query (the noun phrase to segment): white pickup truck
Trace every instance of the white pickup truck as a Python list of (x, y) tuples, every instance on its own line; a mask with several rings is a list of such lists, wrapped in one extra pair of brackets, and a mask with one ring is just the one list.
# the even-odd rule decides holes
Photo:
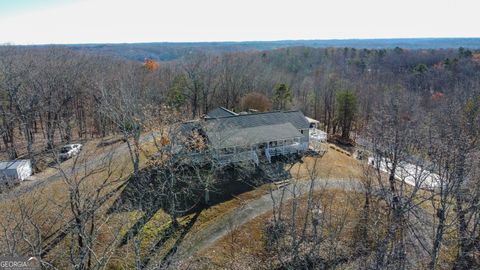
[(80, 151), (82, 147), (82, 144), (69, 144), (64, 146), (63, 146), (61, 150), (60, 149), (59, 157), (61, 160), (65, 160), (70, 158), (78, 154), (79, 154)]

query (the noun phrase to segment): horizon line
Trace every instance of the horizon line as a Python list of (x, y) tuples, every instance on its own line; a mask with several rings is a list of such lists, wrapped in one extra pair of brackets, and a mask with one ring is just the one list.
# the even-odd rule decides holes
[(390, 38), (386, 37), (358, 38), (349, 38), (307, 39), (285, 39), (263, 40), (220, 40), (188, 41), (147, 41), (125, 42), (90, 42), (68, 43), (33, 43), (25, 44), (10, 42), (6, 42), (0, 43), (0, 46), (46, 46), (79, 45), (112, 45), (145, 44), (196, 44), (235, 43), (239, 44), (244, 43), (264, 43), (287, 42), (308, 42), (321, 41), (325, 42), (334, 41), (370, 41), (401, 40), (457, 40), (468, 39), (473, 40), (477, 39), (480, 40), (480, 36), (478, 37), (394, 37)]

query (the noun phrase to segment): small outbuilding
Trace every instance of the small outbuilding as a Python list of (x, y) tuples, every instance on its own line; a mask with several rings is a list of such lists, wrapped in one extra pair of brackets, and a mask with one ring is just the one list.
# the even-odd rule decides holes
[(319, 129), (318, 128), (318, 127), (320, 123), (319, 121), (308, 117), (305, 117), (309, 123), (310, 126), (309, 131), (310, 138), (311, 142), (315, 143), (318, 142), (323, 142), (327, 141), (327, 137), (328, 137), (327, 133)]
[(7, 181), (18, 180), (22, 181), (28, 177), (32, 175), (33, 172), (30, 160), (13, 160), (9, 161), (0, 161), (0, 181)]

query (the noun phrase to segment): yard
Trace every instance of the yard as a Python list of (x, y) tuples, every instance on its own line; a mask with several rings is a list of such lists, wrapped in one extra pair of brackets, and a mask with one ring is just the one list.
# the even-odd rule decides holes
[[(188, 243), (196, 243), (198, 236), (213, 225), (224, 220), (226, 216), (252, 201), (268, 193), (272, 185), (266, 184), (255, 189), (234, 195), (229, 199), (180, 218), (181, 228), (172, 232), (170, 219), (164, 210), (160, 209), (146, 222), (136, 234), (140, 241), (138, 247), (135, 242), (130, 241), (114, 248), (110, 265), (115, 268), (120, 267), (129, 268), (135, 264), (136, 258), (149, 258), (142, 263), (165, 260), (178, 246)], [(35, 222), (41, 225), (43, 237), (46, 244), (42, 247), (49, 250), (47, 256), (51, 262), (57, 262), (57, 265), (64, 265), (65, 253), (68, 248), (68, 242), (72, 240), (68, 235), (58, 238), (67, 228), (67, 221), (72, 218), (68, 204), (69, 196), (64, 181), (46, 182), (34, 192), (26, 193), (17, 198), (1, 202), (1, 217), (11, 217), (16, 213), (27, 210), (33, 212)], [(314, 168), (319, 178), (346, 179), (353, 179), (361, 174), (360, 167), (355, 160), (344, 153), (330, 149), (322, 158), (306, 157), (303, 163), (294, 164), (291, 172), (295, 177), (304, 178), (308, 176), (308, 168)], [(106, 248), (109, 242), (123, 237), (144, 214), (136, 209), (128, 212), (122, 212), (109, 215), (100, 214), (100, 221), (105, 223), (98, 235), (99, 242), (97, 248)], [(128, 155), (123, 155), (115, 157), (109, 165), (111, 171), (101, 170), (85, 178), (85, 191), (91, 192), (107, 178), (113, 182), (103, 191), (102, 195), (121, 187), (122, 179), (129, 176), (132, 168)], [(80, 168), (95, 159), (100, 157), (99, 163), (106, 165), (110, 160), (101, 158), (105, 154), (118, 149), (121, 145), (115, 145), (97, 148), (97, 142), (89, 142), (85, 147), (78, 159), (72, 159), (60, 164), (66, 173), (74, 163)], [(155, 146), (151, 143), (145, 143), (143, 147), (142, 164), (146, 164), (149, 155), (155, 152)], [(105, 213), (119, 195), (116, 191), (98, 209), (99, 213)], [(39, 176), (48, 178), (54, 176), (58, 171), (54, 169), (49, 169)], [(3, 225), (7, 227), (13, 226), (4, 220)], [(83, 174), (81, 169), (78, 174)]]

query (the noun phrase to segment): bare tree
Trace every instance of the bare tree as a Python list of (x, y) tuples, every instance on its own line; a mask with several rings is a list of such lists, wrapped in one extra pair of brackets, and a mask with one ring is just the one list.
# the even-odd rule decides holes
[[(428, 187), (428, 180), (430, 176), (429, 164), (420, 158), (416, 158), (410, 154), (415, 149), (423, 149), (422, 116), (412, 96), (405, 95), (399, 90), (397, 94), (387, 97), (383, 103), (379, 105), (378, 113), (374, 117), (371, 133), (373, 140), (373, 157), (370, 161), (377, 171), (375, 177), (379, 195), (388, 207), (385, 236), (379, 242), (375, 251), (375, 267), (379, 269), (390, 267), (401, 269), (408, 268), (412, 265), (417, 265), (425, 252), (423, 245), (428, 241), (422, 238), (429, 233), (419, 221), (428, 220), (424, 211), (419, 207), (427, 198), (419, 200), (418, 195), (422, 188)], [(407, 253), (410, 249), (419, 247), (424, 252), (417, 254)], [(419, 256), (416, 259), (413, 255)]]
[(123, 65), (116, 76), (108, 78), (101, 82), (99, 86), (101, 91), (101, 100), (100, 104), (103, 115), (112, 121), (118, 129), (127, 145), (134, 170), (134, 175), (138, 174), (140, 167), (140, 137), (143, 131), (144, 122), (146, 121), (145, 109), (147, 104), (142, 95), (142, 85), (139, 77), (137, 73), (140, 72), (139, 67), (134, 65)]
[[(478, 165), (477, 154), (478, 156), (480, 133), (478, 132), (480, 125), (479, 116), (480, 101), (476, 98), (467, 98), (463, 100), (454, 100), (446, 104), (443, 111), (439, 111), (439, 119), (446, 118), (447, 124), (443, 121), (439, 121), (438, 126), (441, 130), (437, 130), (437, 132), (441, 145), (446, 145), (448, 148), (443, 155), (437, 155), (437, 157), (444, 157), (437, 162), (442, 166), (444, 186), (439, 195), (441, 205), (438, 211), (440, 216), (448, 215), (448, 211), (452, 206), (451, 198), (454, 199), (455, 222), (458, 236), (458, 255), (455, 268), (464, 269), (473, 267), (479, 264), (473, 258), (478, 245), (478, 226), (479, 222), (478, 217), (479, 213), (478, 204), (479, 197), (477, 185), (478, 183), (478, 173), (475, 169)], [(446, 226), (441, 223), (439, 225)]]
[(88, 156), (79, 155), (75, 158), (73, 166), (66, 170), (59, 168), (68, 191), (68, 212), (71, 217), (71, 221), (67, 224), (64, 230), (70, 236), (70, 240), (67, 240), (68, 252), (68, 257), (72, 268), (77, 269), (104, 269), (112, 257), (120, 239), (118, 236), (123, 224), (111, 224), (107, 209), (104, 204), (124, 186), (123, 174), (124, 166), (114, 162), (115, 152), (110, 152), (102, 157), (98, 164), (92, 165), (88, 161)]
[(50, 213), (52, 209), (52, 205), (51, 201), (45, 198), (44, 189), (38, 189), (25, 196), (19, 193), (17, 197), (12, 200), (2, 201), (0, 228), (1, 228), (0, 237), (0, 254), (8, 256), (24, 256), (27, 254), (38, 258), (44, 267), (48, 267), (52, 264), (48, 263), (48, 259), (43, 256), (46, 243), (49, 239), (49, 235), (54, 234), (58, 224), (61, 224), (65, 217), (64, 213), (65, 207), (54, 212), (50, 216), (45, 213)]
[(274, 203), (273, 216), (270, 222), (266, 225), (265, 232), (266, 249), (272, 256), (270, 268), (281, 267), (285, 269), (321, 269), (334, 268), (350, 260), (350, 254), (341, 247), (347, 244), (341, 239), (346, 232), (347, 213), (335, 206), (335, 195), (329, 195), (328, 184), (318, 180), (317, 175), (318, 170), (316, 160), (310, 165), (304, 164), (308, 173), (307, 180), (291, 180), (290, 184), (271, 192), (271, 197)]

